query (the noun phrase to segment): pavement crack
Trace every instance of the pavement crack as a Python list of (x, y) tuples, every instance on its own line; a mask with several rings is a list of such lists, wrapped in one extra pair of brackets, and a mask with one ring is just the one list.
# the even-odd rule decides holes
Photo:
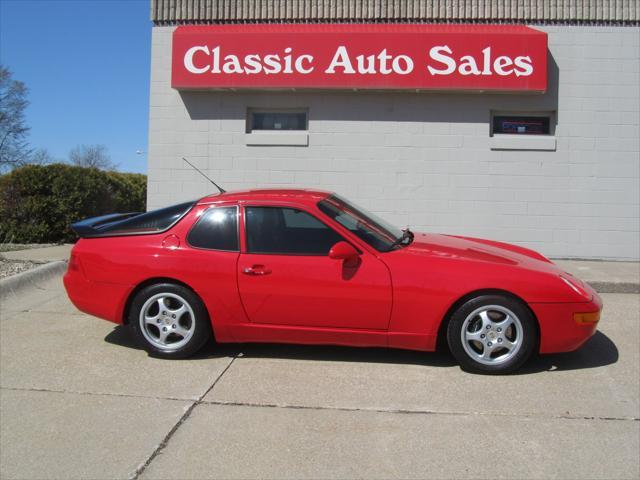
[(396, 414), (425, 415), (466, 416), (473, 415), (477, 416), (541, 418), (569, 420), (623, 421), (640, 421), (639, 417), (592, 416), (578, 415), (541, 415), (533, 413), (466, 412), (456, 411), (419, 410), (401, 409), (360, 408), (356, 407), (322, 406), (297, 405), (293, 404), (282, 404), (239, 402), (208, 400), (199, 403), (210, 405), (231, 406), (258, 408), (273, 408), (286, 409), (344, 411), (351, 412), (385, 413)]
[(204, 399), (220, 380), (238, 357), (236, 354), (205, 392), (195, 401), (189, 406), (185, 412), (163, 439), (144, 463), (135, 470), (134, 474), (129, 478), (132, 480), (137, 480), (144, 472), (153, 461), (162, 451), (168, 444), (175, 433), (180, 427), (190, 416), (193, 411), (198, 405), (202, 404)]
[(165, 400), (186, 402), (193, 401), (193, 399), (172, 397), (157, 396), (134, 394), (118, 393), (81, 391), (57, 389), (17, 387), (8, 387), (2, 386), (0, 389), (14, 391), (24, 391), (35, 392), (52, 393), (67, 394), (85, 396), (106, 396), (113, 397), (136, 398), (161, 400)]

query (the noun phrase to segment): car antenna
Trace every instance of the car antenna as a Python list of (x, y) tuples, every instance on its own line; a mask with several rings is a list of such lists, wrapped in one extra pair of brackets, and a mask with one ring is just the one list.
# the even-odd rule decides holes
[(184, 157), (182, 157), (183, 160), (194, 169), (203, 176), (218, 189), (221, 194), (227, 193), (226, 192), (226, 190), (225, 190), (218, 185), (216, 183), (200, 170), (196, 167)]

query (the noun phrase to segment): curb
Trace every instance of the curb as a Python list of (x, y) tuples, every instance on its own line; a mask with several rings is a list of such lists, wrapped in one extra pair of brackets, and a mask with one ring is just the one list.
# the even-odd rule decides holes
[(636, 294), (640, 293), (640, 284), (636, 283), (626, 282), (586, 282), (599, 293), (615, 293)]
[(30, 286), (34, 286), (39, 282), (46, 280), (52, 277), (60, 275), (65, 272), (67, 265), (67, 261), (60, 260), (47, 263), (27, 271), (14, 275), (4, 279), (0, 280), (0, 299), (4, 299), (10, 296), (16, 295), (19, 291)]

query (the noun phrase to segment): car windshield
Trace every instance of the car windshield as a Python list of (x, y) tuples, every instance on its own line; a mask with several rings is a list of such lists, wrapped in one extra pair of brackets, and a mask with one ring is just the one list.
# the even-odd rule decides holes
[(402, 245), (401, 241), (404, 234), (402, 230), (389, 223), (375, 215), (335, 194), (317, 203), (322, 212), (349, 230), (361, 239), (379, 251), (383, 252), (387, 252), (398, 246)]

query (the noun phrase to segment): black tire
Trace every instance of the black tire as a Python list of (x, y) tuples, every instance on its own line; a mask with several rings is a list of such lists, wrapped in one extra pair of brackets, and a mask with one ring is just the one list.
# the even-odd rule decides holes
[(516, 371), (530, 358), (538, 343), (538, 330), (536, 321), (527, 306), (517, 299), (501, 295), (483, 295), (468, 300), (453, 313), (447, 328), (447, 342), (451, 352), (464, 370), (475, 373), (490, 374), (507, 374)]
[[(137, 293), (132, 302), (129, 311), (129, 322), (139, 343), (150, 355), (161, 358), (174, 359), (180, 359), (192, 356), (204, 346), (208, 341), (212, 340), (212, 331), (209, 316), (203, 303), (193, 291), (183, 286), (171, 283), (158, 283), (144, 288)], [(147, 314), (143, 317), (143, 310)]]

